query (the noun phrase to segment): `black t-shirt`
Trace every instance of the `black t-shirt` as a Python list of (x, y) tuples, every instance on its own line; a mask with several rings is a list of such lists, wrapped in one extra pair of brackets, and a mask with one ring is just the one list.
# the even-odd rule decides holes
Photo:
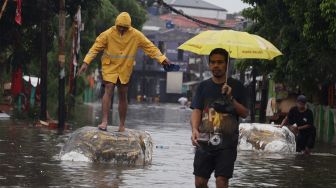
[[(211, 78), (202, 82), (201, 82), (197, 89), (196, 93), (192, 101), (191, 108), (193, 109), (197, 109), (204, 110), (207, 106), (208, 105), (222, 96), (221, 90), (224, 83), (220, 84), (215, 84)], [(232, 78), (228, 78), (227, 83), (228, 81), (228, 85), (232, 88), (232, 95), (234, 98), (236, 100), (241, 104), (246, 107), (246, 93), (247, 93), (246, 89), (241, 82), (237, 80)]]
[(296, 124), (298, 127), (303, 126), (307, 124), (311, 125), (311, 127), (307, 129), (301, 130), (304, 134), (304, 132), (309, 132), (315, 128), (313, 124), (313, 112), (309, 109), (307, 109), (303, 112), (301, 112), (299, 111), (297, 106), (291, 108), (288, 114), (288, 123), (291, 125)]
[[(222, 141), (221, 148), (229, 148), (236, 147), (238, 140), (239, 133), (238, 124), (238, 117), (237, 113), (231, 114), (216, 111), (212, 104), (215, 101), (219, 101), (224, 98), (221, 92), (223, 84), (217, 84), (213, 82), (211, 78), (202, 82), (201, 82), (197, 89), (196, 93), (192, 101), (191, 108), (194, 109), (198, 109), (202, 111), (202, 120), (199, 129), (200, 135), (200, 139), (204, 139), (211, 133), (220, 133), (222, 136)], [(246, 92), (245, 88), (241, 82), (232, 78), (228, 78), (228, 84), (232, 89), (232, 95), (236, 101), (245, 106), (246, 106)]]

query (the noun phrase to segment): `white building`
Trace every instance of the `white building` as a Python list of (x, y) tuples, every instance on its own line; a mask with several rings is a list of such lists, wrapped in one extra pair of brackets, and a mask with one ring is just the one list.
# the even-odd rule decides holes
[(194, 16), (208, 18), (220, 20), (226, 20), (228, 11), (227, 10), (223, 8), (204, 1), (202, 0), (164, 0), (164, 2), (176, 9), (183, 12), (185, 14), (190, 16)]

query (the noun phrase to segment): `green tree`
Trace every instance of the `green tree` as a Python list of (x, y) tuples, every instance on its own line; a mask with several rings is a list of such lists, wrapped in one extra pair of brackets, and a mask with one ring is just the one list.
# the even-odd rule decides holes
[(328, 82), (334, 82), (336, 79), (334, 62), (335, 56), (335, 34), (336, 30), (335, 11), (335, 1), (331, 0), (309, 0), (311, 1), (299, 0), (242, 0), (254, 6), (243, 11), (244, 16), (256, 22), (250, 29), (251, 32), (259, 34), (266, 38), (275, 44), (284, 54), (281, 58), (277, 58), (275, 68), (269, 71), (273, 76), (276, 81), (281, 82), (293, 87), (298, 87), (307, 94), (320, 95), (320, 86)]
[[(57, 79), (58, 75), (57, 67), (58, 63), (58, 43), (57, 39), (58, 33), (58, 23), (59, 1), (55, 0), (46, 3), (47, 15), (42, 19), (42, 10), (44, 0), (33, 0), (29, 1), (22, 1), (22, 26), (17, 25), (14, 20), (16, 8), (16, 1), (9, 1), (4, 13), (0, 21), (0, 77), (10, 79), (11, 70), (21, 64), (27, 67), (26, 74), (39, 76), (40, 65), (41, 35), (41, 19), (47, 20), (47, 32), (48, 72), (48, 98), (49, 104), (56, 104), (57, 97), (58, 83)], [(146, 18), (146, 12), (136, 0), (125, 0), (121, 1), (107, 0), (66, 0), (66, 7), (67, 16), (66, 25), (66, 42), (65, 46), (66, 50), (66, 62), (67, 74), (69, 66), (72, 42), (71, 29), (73, 18), (80, 4), (82, 12), (82, 21), (84, 24), (84, 31), (81, 32), (81, 48), (80, 59), (82, 59), (93, 43), (99, 33), (114, 25), (115, 17), (122, 11), (126, 11), (131, 14), (133, 27), (140, 29)], [(83, 85), (83, 78), (79, 78), (79, 90), (78, 94), (81, 94), (81, 88)], [(95, 68), (97, 64), (94, 65), (89, 68)], [(7, 73), (2, 70), (9, 70)]]

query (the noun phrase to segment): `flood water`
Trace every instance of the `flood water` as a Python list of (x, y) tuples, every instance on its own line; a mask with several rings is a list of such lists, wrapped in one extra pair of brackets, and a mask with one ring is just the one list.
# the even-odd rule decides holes
[[(63, 161), (59, 160), (58, 155), (63, 144), (71, 132), (67, 132), (63, 135), (58, 135), (56, 131), (34, 127), (28, 124), (11, 120), (0, 120), (0, 187), (110, 187), (135, 188), (139, 187), (164, 188), (185, 188), (194, 187), (194, 176), (192, 175), (194, 150), (190, 142), (190, 128), (189, 124), (190, 110), (182, 109), (178, 105), (170, 104), (151, 105), (147, 104), (131, 104), (129, 108), (126, 124), (128, 128), (145, 130), (150, 132), (154, 143), (152, 164), (148, 166), (128, 167), (117, 167), (109, 164)], [(336, 187), (336, 151), (335, 146), (323, 144), (317, 144), (316, 148), (311, 156), (306, 156), (294, 154), (273, 154), (239, 151), (237, 160), (235, 164), (234, 176), (230, 181), (230, 187), (324, 187)], [(84, 126), (96, 126), (100, 117), (100, 104), (93, 104), (89, 106), (78, 106), (77, 113), (72, 123), (74, 129)], [(114, 116), (113, 125), (117, 125), (118, 120), (116, 112), (117, 106), (114, 106)], [(214, 177), (210, 178), (209, 187), (215, 187)]]

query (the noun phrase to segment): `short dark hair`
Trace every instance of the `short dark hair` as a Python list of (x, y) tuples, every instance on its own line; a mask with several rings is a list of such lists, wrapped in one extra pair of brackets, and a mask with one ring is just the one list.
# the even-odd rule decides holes
[(209, 63), (210, 61), (210, 57), (214, 54), (219, 54), (224, 56), (225, 58), (226, 63), (228, 59), (228, 52), (224, 49), (220, 48), (216, 48), (212, 50), (209, 55)]

